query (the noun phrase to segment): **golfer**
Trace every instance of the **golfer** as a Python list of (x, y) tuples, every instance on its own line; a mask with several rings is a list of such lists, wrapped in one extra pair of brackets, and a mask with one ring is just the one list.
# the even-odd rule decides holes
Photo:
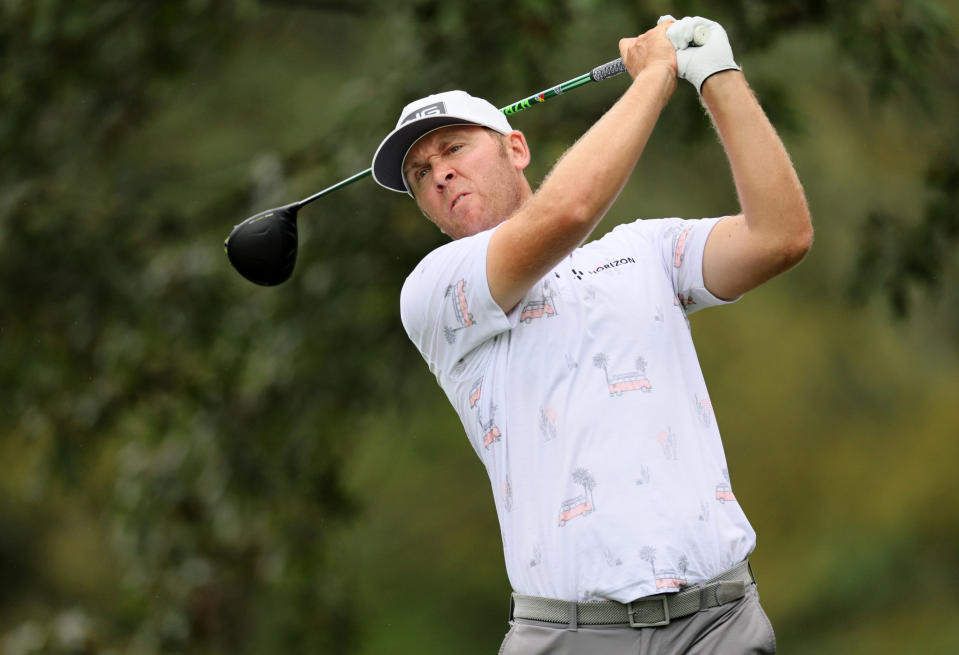
[[(433, 95), (409, 104), (374, 156), (373, 175), (382, 186), (411, 195), (426, 217), (454, 240), (425, 256), (406, 281), (400, 298), (403, 324), (455, 409), (491, 480), (511, 586), (510, 625), (501, 653), (774, 653), (775, 633), (760, 605), (749, 558), (756, 536), (740, 508), (730, 481), (718, 428), (690, 334), (687, 314), (731, 301), (797, 263), (811, 246), (812, 230), (804, 194), (786, 151), (734, 60), (724, 29), (706, 18), (664, 19), (656, 28), (618, 43), (632, 82), (620, 99), (564, 154), (535, 193), (523, 173), (531, 159), (528, 143), (493, 105), (457, 90)], [(717, 218), (640, 220), (617, 227), (604, 237), (583, 245), (629, 178), (679, 77), (694, 84), (721, 138), (733, 175), (742, 213)], [(706, 26), (709, 39), (700, 47), (691, 46), (693, 30)], [(676, 185), (695, 194), (696, 179), (688, 176)]]

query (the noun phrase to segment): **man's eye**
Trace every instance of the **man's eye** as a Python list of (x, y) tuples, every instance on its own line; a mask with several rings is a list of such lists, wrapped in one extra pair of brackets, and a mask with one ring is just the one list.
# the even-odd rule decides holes
[(462, 145), (454, 145), (449, 148), (449, 153), (454, 153), (458, 151), (458, 150), (462, 148)]
[(428, 169), (427, 168), (423, 168), (418, 170), (415, 174), (415, 178), (416, 180), (420, 180), (425, 176), (428, 171)]

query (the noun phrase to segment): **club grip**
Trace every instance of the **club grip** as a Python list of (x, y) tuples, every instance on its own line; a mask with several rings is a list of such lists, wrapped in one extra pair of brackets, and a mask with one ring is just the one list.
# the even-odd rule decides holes
[(620, 74), (626, 71), (625, 65), (621, 57), (597, 67), (590, 72), (591, 81), (598, 82)]
[(694, 29), (693, 39), (690, 45), (695, 46), (702, 46), (709, 40), (710, 34), (709, 28), (705, 25), (699, 25)]

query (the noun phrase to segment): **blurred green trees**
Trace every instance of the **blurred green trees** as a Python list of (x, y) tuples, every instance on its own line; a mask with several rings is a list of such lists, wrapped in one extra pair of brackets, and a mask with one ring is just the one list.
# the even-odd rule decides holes
[[(258, 210), (300, 198), (364, 168), (403, 103), (438, 89), (463, 88), (503, 105), (615, 58), (618, 38), (652, 25), (660, 14), (706, 14), (725, 23), (740, 62), (787, 142), (809, 194), (818, 236), (814, 250), (800, 268), (726, 309), (694, 316), (693, 327), (729, 455), (732, 481), (760, 536), (756, 570), (784, 652), (951, 652), (959, 640), (954, 579), (959, 576), (959, 490), (950, 467), (959, 453), (957, 353), (957, 108), (956, 3), (919, 1), (599, 3), (592, 0), (365, 3), (181, 0), (158, 3), (25, 0), (0, 2), (0, 308), (0, 472), (0, 649), (5, 653), (491, 652), (505, 630), (507, 581), (487, 482), (443, 397), (403, 333), (397, 313), (399, 287), (420, 256), (443, 241), (406, 198), (362, 181), (301, 212), (301, 256), (293, 279), (277, 289), (256, 288), (230, 270), (220, 244), (232, 225)], [(637, 216), (715, 215), (736, 209), (723, 158), (692, 91), (683, 85), (670, 104), (632, 183), (600, 229)], [(514, 117), (533, 145), (535, 178), (620, 94), (625, 81), (612, 80)], [(910, 319), (893, 323), (885, 302)]]

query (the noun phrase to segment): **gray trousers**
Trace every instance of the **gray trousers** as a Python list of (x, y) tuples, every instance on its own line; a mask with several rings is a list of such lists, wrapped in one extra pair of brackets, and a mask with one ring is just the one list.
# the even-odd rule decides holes
[(575, 631), (566, 626), (521, 619), (514, 619), (499, 651), (500, 655), (671, 655), (677, 654), (709, 655), (776, 653), (775, 636), (770, 622), (761, 606), (756, 584), (747, 587), (745, 596), (738, 600), (677, 619), (662, 627), (632, 628), (625, 626), (579, 626)]

